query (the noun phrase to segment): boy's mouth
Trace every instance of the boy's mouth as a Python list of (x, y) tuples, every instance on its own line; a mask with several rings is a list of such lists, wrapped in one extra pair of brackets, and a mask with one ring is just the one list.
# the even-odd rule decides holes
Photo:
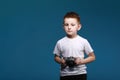
[(73, 32), (71, 31), (66, 31), (69, 32)]

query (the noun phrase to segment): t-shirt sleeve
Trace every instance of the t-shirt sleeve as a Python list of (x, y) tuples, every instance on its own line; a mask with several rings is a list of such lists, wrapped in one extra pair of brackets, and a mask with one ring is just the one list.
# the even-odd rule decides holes
[(59, 56), (60, 56), (61, 51), (60, 48), (60, 44), (61, 43), (57, 42), (54, 49), (53, 54), (55, 54)]
[(94, 51), (91, 46), (89, 42), (88, 41), (87, 39), (85, 42), (85, 47), (84, 45), (85, 51), (85, 52), (87, 55), (92, 52)]

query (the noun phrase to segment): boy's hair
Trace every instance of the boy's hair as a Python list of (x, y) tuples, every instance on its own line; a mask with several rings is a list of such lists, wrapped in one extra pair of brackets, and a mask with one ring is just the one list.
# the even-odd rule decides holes
[(76, 18), (80, 24), (80, 16), (75, 12), (67, 12), (64, 17), (64, 19), (67, 18)]

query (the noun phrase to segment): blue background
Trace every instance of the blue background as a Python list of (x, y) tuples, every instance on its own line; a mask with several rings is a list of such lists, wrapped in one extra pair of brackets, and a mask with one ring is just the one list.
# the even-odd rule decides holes
[(64, 0), (1, 0), (0, 3), (0, 80), (49, 80), (47, 79), (54, 80), (58, 80), (59, 78), (59, 66), (58, 64), (54, 62), (53, 55), (53, 50), (57, 40), (63, 37), (65, 34), (62, 28), (63, 17), (66, 12), (70, 11), (74, 11), (80, 14), (81, 18), (82, 28), (79, 32), (80, 35), (88, 39), (92, 46), (95, 52), (96, 57), (96, 61), (87, 65), (88, 66), (87, 71), (88, 69), (88, 80), (119, 80), (120, 78), (120, 65), (119, 61), (120, 51), (120, 35), (119, 37), (120, 31), (120, 4), (119, 6), (120, 1), (118, 0)]

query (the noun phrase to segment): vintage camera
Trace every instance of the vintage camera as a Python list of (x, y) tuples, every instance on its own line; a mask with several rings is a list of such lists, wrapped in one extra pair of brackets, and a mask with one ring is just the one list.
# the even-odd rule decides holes
[(66, 60), (66, 65), (70, 67), (71, 68), (72, 68), (76, 65), (75, 62), (75, 58), (73, 57), (67, 57)]

